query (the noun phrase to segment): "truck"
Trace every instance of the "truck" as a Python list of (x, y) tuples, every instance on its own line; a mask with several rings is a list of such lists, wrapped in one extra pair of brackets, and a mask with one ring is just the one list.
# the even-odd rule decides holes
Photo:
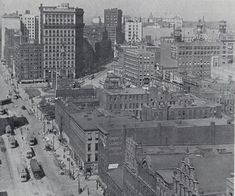
[(10, 147), (10, 148), (14, 148), (17, 147), (17, 141), (14, 136), (10, 136), (8, 139)]
[(33, 174), (36, 180), (37, 179), (41, 179), (43, 176), (43, 172), (37, 160), (35, 159), (31, 159), (30, 162), (30, 166)]
[(10, 125), (7, 125), (5, 129), (5, 133), (8, 135), (11, 135), (12, 133), (12, 129)]
[(22, 182), (26, 182), (28, 179), (28, 173), (26, 168), (23, 164), (19, 164), (17, 167), (18, 174), (21, 181)]
[(34, 155), (33, 149), (27, 145), (26, 145), (24, 149), (26, 157), (27, 158), (29, 159), (33, 157)]

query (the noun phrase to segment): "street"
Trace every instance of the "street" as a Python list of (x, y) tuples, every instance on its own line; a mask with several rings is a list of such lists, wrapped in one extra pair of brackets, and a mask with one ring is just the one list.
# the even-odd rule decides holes
[[(10, 177), (8, 183), (0, 181), (0, 191), (7, 191), (9, 196), (15, 196), (17, 195), (22, 196), (43, 195), (41, 196), (56, 195), (65, 195), (70, 193), (71, 187), (77, 188), (77, 183), (73, 180), (68, 178), (68, 176), (63, 176), (59, 175), (58, 169), (53, 162), (53, 154), (44, 150), (44, 142), (42, 136), (43, 123), (37, 119), (34, 115), (29, 115), (27, 111), (20, 108), (24, 105), (26, 108), (30, 109), (30, 103), (20, 89), (20, 94), (23, 99), (17, 99), (12, 103), (6, 106), (10, 114), (14, 114), (18, 117), (22, 115), (26, 117), (29, 123), (29, 124), (23, 127), (21, 132), (19, 128), (14, 130), (16, 139), (18, 143), (18, 147), (14, 148), (10, 148), (8, 138), (6, 134), (2, 136), (6, 146), (6, 164), (8, 167), (8, 174), (5, 175)], [(35, 157), (42, 166), (43, 170), (46, 175), (40, 180), (34, 179), (33, 175), (30, 168), (29, 161), (26, 157), (23, 150), (23, 146), (28, 145), (26, 138), (29, 132), (34, 134), (37, 138), (38, 144), (33, 147), (36, 156)], [(10, 84), (9, 75), (6, 68), (1, 65), (0, 68), (1, 73), (0, 82), (0, 87), (1, 91), (0, 95), (0, 99), (5, 99), (8, 94), (9, 90), (13, 90), (13, 86)], [(18, 175), (17, 166), (20, 164), (24, 164), (27, 168), (30, 174), (30, 179), (26, 182), (21, 182)], [(5, 83), (6, 80), (9, 83)]]
[[(46, 143), (43, 131), (51, 127), (51, 125), (43, 122), (35, 108), (34, 108), (40, 100), (37, 96), (34, 100), (35, 105), (32, 105), (31, 100), (28, 99), (28, 96), (20, 86), (17, 90), (20, 94), (21, 98), (15, 99), (14, 98), (13, 103), (3, 106), (8, 109), (8, 113), (11, 117), (14, 115), (18, 117), (23, 116), (27, 118), (29, 124), (19, 128), (14, 129), (14, 136), (18, 143), (17, 148), (11, 148), (6, 134), (2, 135), (6, 148), (6, 154), (1, 154), (1, 158), (5, 164), (5, 171), (0, 170), (0, 175), (4, 174), (5, 180), (0, 180), (0, 191), (7, 191), (9, 196), (31, 196), (35, 195), (46, 196), (53, 195), (57, 196), (74, 195), (78, 195), (78, 183), (77, 179), (78, 173), (77, 169), (75, 179), (70, 178), (68, 175), (60, 175), (60, 168), (54, 163), (55, 155), (62, 157), (63, 146), (55, 139), (55, 149), (59, 149), (56, 151), (45, 151), (45, 145)], [(37, 140), (37, 145), (32, 147), (35, 154), (33, 158), (37, 160), (42, 167), (45, 175), (42, 179), (38, 180), (34, 178), (30, 165), (30, 159), (27, 159), (24, 150), (27, 145), (29, 146), (27, 139), (29, 134), (33, 134)], [(6, 67), (0, 64), (0, 70), (1, 74), (0, 79), (0, 87), (1, 91), (0, 95), (0, 99), (6, 99), (10, 89), (11, 92), (15, 89), (14, 85), (17, 86), (16, 81), (10, 79), (10, 75)], [(85, 190), (80, 195), (91, 195), (99, 195), (96, 190), (96, 184), (94, 180), (86, 181), (84, 175), (80, 175), (79, 179), (80, 187)], [(29, 170), (30, 179), (26, 182), (21, 182), (17, 168), (18, 164), (23, 164)], [(97, 73), (95, 78), (92, 81), (88, 79), (87, 82), (93, 82), (97, 85), (99, 85), (99, 80), (104, 79), (109, 69), (105, 69), (104, 71)], [(35, 114), (30, 115), (27, 110), (33, 107)], [(22, 109), (22, 106), (26, 106), (27, 111)], [(63, 161), (67, 164), (67, 159)]]

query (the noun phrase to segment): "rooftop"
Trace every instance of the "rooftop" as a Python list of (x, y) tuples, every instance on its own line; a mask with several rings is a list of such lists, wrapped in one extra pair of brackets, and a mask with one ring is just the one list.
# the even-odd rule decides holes
[[(199, 156), (191, 154), (190, 153), (189, 157), (193, 166), (195, 169), (197, 178), (199, 181), (199, 191), (204, 193), (217, 192), (223, 192), (226, 190), (226, 186), (225, 182), (227, 177), (234, 171), (234, 160), (232, 154), (224, 154), (204, 156)], [(162, 155), (150, 155), (150, 163), (151, 167), (161, 175), (167, 182), (172, 183), (173, 168), (177, 167), (185, 155), (186, 154), (166, 154)]]
[(147, 94), (147, 91), (142, 88), (124, 88), (122, 89), (105, 89), (106, 92), (111, 95), (116, 95), (120, 94), (124, 95), (127, 94), (125, 95), (134, 94)]
[(117, 167), (119, 168), (113, 169), (108, 170), (108, 173), (109, 175), (118, 186), (122, 189), (123, 187), (123, 168), (121, 167)]

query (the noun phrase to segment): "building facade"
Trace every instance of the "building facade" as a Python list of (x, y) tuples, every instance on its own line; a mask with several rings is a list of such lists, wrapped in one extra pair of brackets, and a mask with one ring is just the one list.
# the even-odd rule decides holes
[(83, 43), (83, 30), (84, 26), (83, 19), (84, 10), (79, 8), (70, 7), (68, 3), (64, 3), (59, 6), (44, 6), (41, 4), (39, 8), (40, 12), (39, 21), (39, 43), (44, 44), (44, 78), (49, 81), (55, 78), (56, 73), (56, 68), (57, 68), (61, 76), (65, 76), (71, 78), (77, 78), (84, 74)]
[(187, 73), (187, 74), (196, 76), (200, 78), (206, 78), (211, 76), (211, 66), (219, 66), (221, 63), (221, 46), (222, 48), (221, 42), (207, 42), (203, 40), (197, 40), (193, 42), (177, 42), (171, 46), (171, 57), (172, 59), (176, 59), (177, 61), (179, 72), (183, 73)]
[(6, 42), (6, 35), (7, 35), (5, 31), (7, 30), (5, 29), (12, 30), (13, 30), (17, 32), (20, 31), (20, 16), (17, 11), (16, 13), (6, 14), (3, 15), (1, 19), (2, 20), (1, 25), (2, 25), (1, 30), (2, 31), (1, 34), (2, 38), (1, 36), (1, 53), (2, 51), (1, 56), (3, 58), (5, 58), (4, 55), (5, 46)]
[(137, 49), (126, 49), (124, 52), (124, 62), (123, 69), (124, 77), (126, 80), (139, 87), (144, 85), (146, 84), (154, 78), (157, 64), (156, 59), (157, 61), (156, 54), (157, 53), (147, 49), (147, 46), (141, 46)]
[(99, 89), (98, 91), (100, 103), (100, 106), (106, 110), (115, 113), (125, 112), (130, 113), (135, 116), (140, 117), (140, 115), (142, 108), (144, 104), (149, 104), (149, 93), (144, 90), (141, 88), (127, 88), (125, 89), (121, 87), (115, 87), (117, 88)]
[(26, 10), (24, 14), (20, 17), (21, 23), (21, 28), (22, 38), (23, 38), (25, 42), (33, 42), (38, 43), (39, 35), (39, 17), (35, 15), (31, 14), (30, 15), (30, 10)]
[(134, 43), (143, 41), (142, 40), (142, 22), (141, 22), (137, 20), (127, 20), (129, 21), (125, 22), (125, 41), (129, 43)]
[(35, 44), (26, 43), (24, 44), (19, 45), (16, 49), (15, 56), (15, 61), (16, 77), (18, 81), (25, 80), (32, 80), (36, 81), (39, 79), (43, 79), (43, 47), (41, 44), (33, 43)]
[(233, 33), (221, 33), (220, 36), (220, 41), (221, 41), (223, 45), (222, 52), (222, 65), (233, 64), (234, 62), (235, 46), (235, 34)]
[(105, 9), (104, 12), (104, 25), (106, 28), (108, 32), (108, 36), (110, 40), (111, 40), (113, 44), (116, 43), (121, 43), (122, 41), (122, 10), (115, 8), (111, 8), (113, 9)]

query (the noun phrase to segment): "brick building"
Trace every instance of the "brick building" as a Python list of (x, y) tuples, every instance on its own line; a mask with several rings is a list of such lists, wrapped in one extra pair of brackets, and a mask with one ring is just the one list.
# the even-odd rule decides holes
[(122, 32), (122, 10), (115, 8), (111, 8), (113, 9), (105, 9), (104, 12), (104, 25), (106, 28), (108, 32), (108, 36), (109, 38), (112, 42), (112, 44), (117, 43), (122, 43), (123, 39)]
[(192, 42), (177, 42), (171, 46), (171, 58), (177, 60), (177, 64), (178, 66), (179, 72), (188, 74), (196, 76), (202, 79), (207, 78), (211, 76), (211, 66), (220, 66), (221, 62), (221, 58), (222, 44), (221, 42), (209, 42), (202, 40), (196, 40)]
[(37, 79), (43, 79), (43, 46), (40, 44), (35, 43), (35, 44), (26, 43), (24, 44), (19, 45), (16, 47), (15, 58), (15, 63), (16, 77), (19, 81), (24, 80), (32, 80), (37, 81)]
[(157, 95), (154, 92), (154, 98), (151, 98), (149, 106), (144, 106), (142, 110), (141, 116), (142, 120), (169, 120), (188, 119), (192, 119), (209, 118), (213, 117), (220, 118), (222, 117), (222, 106), (218, 103), (212, 103), (203, 99), (196, 97), (195, 95), (176, 92), (158, 91)]

